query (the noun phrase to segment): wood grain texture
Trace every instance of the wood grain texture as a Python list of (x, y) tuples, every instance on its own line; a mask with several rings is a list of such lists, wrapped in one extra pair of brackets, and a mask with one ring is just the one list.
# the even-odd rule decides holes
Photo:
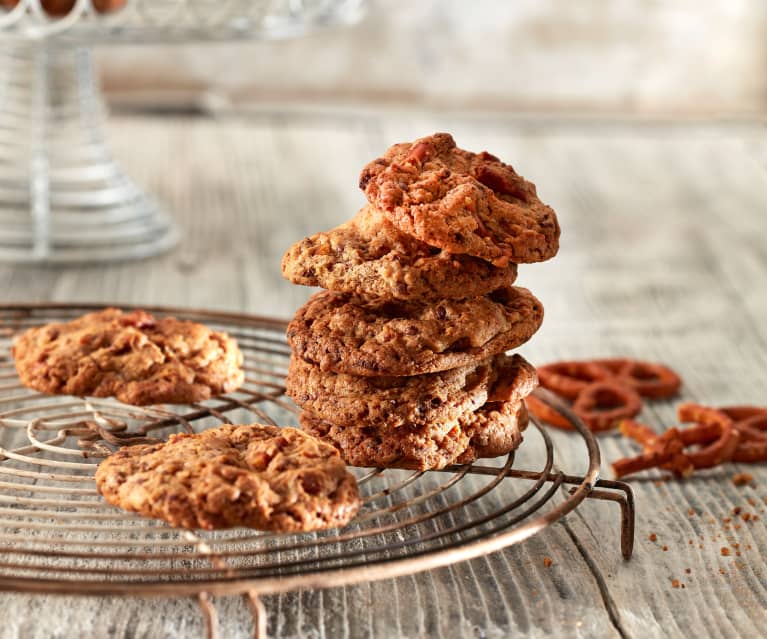
[[(144, 262), (64, 269), (0, 266), (0, 295), (4, 302), (41, 300), (165, 304), (243, 311), (287, 317), (312, 291), (285, 283), (279, 272), (280, 255), (291, 242), (350, 217), (364, 201), (355, 184), (360, 167), (389, 144), (439, 130), (451, 130), (462, 147), (494, 151), (539, 185), (540, 196), (558, 211), (563, 229), (562, 253), (552, 262), (520, 268), (519, 283), (531, 288), (547, 308), (543, 329), (521, 351), (533, 361), (624, 354), (662, 360), (677, 368), (685, 379), (684, 398), (713, 403), (766, 403), (767, 375), (767, 223), (767, 141), (759, 126), (631, 126), (494, 118), (459, 118), (433, 114), (328, 114), (310, 117), (265, 113), (253, 118), (165, 120), (115, 117), (110, 126), (115, 153), (139, 182), (149, 187), (173, 212), (185, 234), (181, 247), (171, 254)], [(351, 587), (266, 597), (270, 637), (544, 637), (750, 637), (762, 631), (767, 600), (767, 529), (763, 519), (734, 526), (722, 521), (736, 505), (767, 518), (762, 498), (767, 494), (767, 469), (751, 467), (756, 487), (735, 487), (729, 479), (738, 468), (732, 465), (683, 482), (635, 481), (638, 512), (636, 552), (630, 563), (619, 558), (617, 507), (588, 501), (565, 521), (520, 545), (484, 558), (419, 575)], [(39, 597), (0, 593), (0, 637), (201, 637), (202, 623), (194, 600)], [(249, 613), (242, 598), (218, 599), (224, 637), (250, 637)], [(558, 455), (577, 466), (584, 452), (573, 436), (555, 432)], [(649, 405), (645, 417), (655, 425), (674, 423), (674, 402)], [(600, 439), (605, 461), (631, 451), (632, 445), (610, 435)], [(672, 588), (671, 579), (679, 579), (686, 588)], [(543, 567), (543, 556), (554, 559), (551, 568)], [(724, 545), (731, 546), (732, 556), (720, 555)]]

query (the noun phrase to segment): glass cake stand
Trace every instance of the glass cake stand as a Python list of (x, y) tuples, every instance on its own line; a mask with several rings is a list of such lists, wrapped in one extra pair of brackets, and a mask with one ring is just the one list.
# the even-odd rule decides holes
[(48, 263), (101, 262), (149, 257), (173, 247), (179, 237), (175, 225), (158, 204), (126, 175), (112, 157), (103, 133), (105, 109), (93, 64), (92, 47), (97, 44), (162, 43), (276, 39), (294, 37), (323, 26), (351, 23), (361, 17), (363, 0), (69, 0), (0, 0), (0, 261)]

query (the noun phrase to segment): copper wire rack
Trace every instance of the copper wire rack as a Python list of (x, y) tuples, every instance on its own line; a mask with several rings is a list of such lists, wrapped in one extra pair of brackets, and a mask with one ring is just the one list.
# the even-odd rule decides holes
[[(560, 468), (550, 436), (539, 423), (532, 421), (519, 452), (498, 459), (431, 472), (354, 468), (365, 503), (354, 520), (343, 529), (297, 534), (264, 533), (248, 529), (186, 531), (121, 511), (101, 501), (93, 480), (97, 462), (120, 446), (164, 438), (174, 431), (197, 431), (225, 423), (268, 423), (295, 426), (298, 410), (283, 393), (289, 355), (283, 321), (246, 315), (151, 307), (150, 312), (203, 322), (236, 337), (245, 356), (246, 383), (237, 392), (202, 403), (176, 406), (134, 407), (103, 399), (47, 396), (24, 388), (19, 382), (10, 351), (14, 335), (34, 325), (67, 320), (102, 306), (43, 304), (0, 307), (0, 590), (39, 593), (198, 597), (209, 637), (217, 636), (217, 618), (211, 595), (247, 595), (254, 618), (255, 636), (265, 636), (265, 613), (258, 596), (302, 588), (323, 588), (409, 574), (477, 557), (520, 542), (562, 518), (587, 498), (616, 502), (620, 507), (620, 548), (625, 560), (633, 553), (634, 505), (631, 487), (621, 482), (598, 479), (600, 453), (594, 437), (569, 410), (543, 391), (539, 396), (569, 417), (584, 444), (585, 475), (573, 475)], [(523, 458), (531, 467), (520, 467), (514, 457)]]

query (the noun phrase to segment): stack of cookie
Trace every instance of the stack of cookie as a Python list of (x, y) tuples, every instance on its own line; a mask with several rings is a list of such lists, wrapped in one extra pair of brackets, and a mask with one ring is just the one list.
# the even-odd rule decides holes
[(330, 231), (314, 235), (292, 246), (283, 258), (282, 273), (294, 283), (325, 288), (299, 309), (287, 330), (292, 356), (286, 391), (302, 409), (301, 427), (335, 445), (349, 464), (367, 466), (433, 469), (508, 453), (519, 445), (528, 418), (523, 400), (537, 384), (535, 369), (520, 356), (505, 353), (527, 341), (541, 325), (544, 309), (528, 290), (512, 286), (519, 263), (550, 259), (558, 249), (559, 228), (554, 212), (539, 200), (534, 186), (492, 155), (459, 150), (451, 136), (443, 133), (393, 147), (364, 168), (359, 182), (369, 201), (352, 220)]

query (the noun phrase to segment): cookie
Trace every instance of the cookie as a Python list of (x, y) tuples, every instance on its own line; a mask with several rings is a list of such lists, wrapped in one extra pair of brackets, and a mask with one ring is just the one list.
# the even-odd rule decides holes
[(305, 411), (300, 414), (301, 425), (304, 430), (335, 446), (347, 463), (356, 466), (390, 468), (405, 468), (419, 470), (440, 469), (453, 464), (471, 463), (480, 457), (495, 457), (512, 452), (522, 443), (522, 432), (527, 425), (528, 419), (524, 402), (489, 402), (476, 411), (470, 411), (454, 422), (434, 423), (415, 428), (389, 429), (385, 427), (365, 426), (339, 426), (323, 420)]
[(356, 513), (361, 503), (355, 478), (349, 473), (335, 448), (297, 429), (253, 424), (249, 425), (228, 425), (195, 434), (174, 434), (163, 444), (127, 446), (102, 461), (96, 472), (96, 486), (106, 501), (121, 508), (165, 521), (176, 527), (214, 529), (240, 526), (279, 532), (305, 531), (345, 525)]
[(12, 351), (20, 381), (26, 386), (44, 393), (102, 397), (113, 396), (125, 403), (139, 405), (162, 403), (192, 403), (235, 390), (245, 381), (242, 366), (243, 357), (234, 339), (223, 333), (214, 331), (200, 324), (168, 317), (156, 318), (144, 311), (123, 312), (112, 307), (65, 323), (55, 323), (29, 329), (15, 340)]
[(500, 355), (482, 362), (437, 373), (405, 377), (366, 377), (329, 372), (323, 373), (319, 367), (296, 357), (292, 357), (286, 382), (287, 394), (302, 408), (317, 417), (341, 426), (372, 425), (389, 429), (424, 426), (431, 423), (456, 421), (461, 415), (479, 409), (491, 397), (496, 401), (517, 401), (530, 393), (538, 383), (535, 368), (518, 355)]
[(513, 263), (536, 262), (551, 258), (557, 253), (560, 231), (555, 212), (538, 198), (535, 186), (517, 174), (513, 168), (487, 152), (474, 153), (457, 148), (452, 136), (446, 133), (439, 133), (409, 143), (397, 144), (389, 148), (382, 157), (366, 165), (361, 174), (359, 184), (371, 204), (382, 210), (398, 229), (428, 244), (453, 253), (471, 255), (485, 259), (500, 267)]
[(296, 355), (319, 366), (322, 371), (367, 376), (405, 376), (437, 372), (476, 363), (524, 343), (535, 333), (543, 320), (543, 306), (526, 288), (504, 287), (484, 296), (462, 300), (443, 300), (437, 303), (369, 301), (347, 295), (325, 291), (315, 294), (298, 311), (288, 327), (287, 336), (291, 347)]
[(447, 298), (463, 298), (483, 295), (503, 286), (511, 285), (516, 277), (516, 265), (499, 268), (484, 260), (463, 254), (453, 254), (420, 241), (398, 230), (381, 211), (369, 205), (362, 208), (353, 219), (330, 231), (316, 234), (293, 245), (282, 258), (282, 274), (295, 284), (320, 287), (338, 292), (349, 293), (364, 297), (376, 297), (398, 300), (437, 300)]

